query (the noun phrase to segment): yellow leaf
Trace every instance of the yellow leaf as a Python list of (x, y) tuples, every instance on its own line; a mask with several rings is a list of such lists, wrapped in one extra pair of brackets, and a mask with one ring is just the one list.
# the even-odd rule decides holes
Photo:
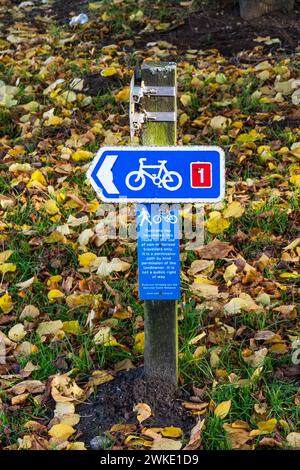
[(296, 279), (300, 277), (300, 274), (299, 273), (291, 272), (293, 273), (287, 272), (285, 272), (280, 274), (280, 277), (286, 279)]
[(89, 388), (91, 386), (96, 386), (101, 385), (114, 379), (114, 376), (108, 372), (104, 370), (95, 370), (97, 371), (93, 371), (92, 376), (89, 380), (88, 384)]
[(130, 96), (130, 89), (129, 87), (125, 87), (115, 95), (115, 100), (118, 102), (125, 102), (129, 100)]
[(144, 351), (144, 332), (139, 332), (135, 337), (135, 339), (134, 350), (141, 353)]
[(40, 106), (40, 104), (36, 101), (32, 101), (28, 103), (21, 106), (25, 109), (25, 110), (31, 113), (37, 112), (39, 110)]
[(7, 293), (0, 297), (0, 309), (6, 314), (10, 312), (13, 308), (13, 304), (12, 299), (10, 295)]
[(182, 429), (178, 427), (169, 426), (171, 427), (166, 427), (162, 429), (161, 434), (165, 437), (167, 437), (178, 438), (182, 436)]
[(15, 272), (16, 270), (16, 265), (11, 263), (4, 263), (0, 264), (0, 271), (2, 274), (6, 274), (8, 272)]
[(102, 8), (102, 4), (97, 2), (98, 3), (93, 2), (91, 3), (89, 3), (88, 6), (89, 9), (94, 10), (100, 9)]
[(39, 188), (47, 186), (47, 184), (46, 180), (44, 176), (40, 170), (35, 170), (37, 171), (34, 171), (29, 182), (28, 181), (27, 188), (30, 188), (35, 187)]
[(9, 330), (8, 335), (9, 339), (15, 342), (20, 342), (25, 337), (27, 333), (24, 328), (24, 325), (20, 323), (15, 325)]
[(97, 258), (97, 257), (94, 253), (88, 252), (86, 253), (84, 253), (78, 256), (78, 258), (80, 266), (85, 267), (89, 267), (94, 263)]
[(187, 94), (182, 94), (184, 95), (181, 95), (180, 99), (181, 103), (185, 106), (189, 106), (191, 103), (191, 95)]
[(296, 186), (300, 186), (300, 175), (294, 175), (290, 177), (290, 183), (294, 184)]
[(207, 228), (210, 233), (223, 233), (230, 225), (229, 221), (222, 217), (221, 213), (219, 212), (213, 212), (209, 214), (210, 219), (207, 222)]
[(72, 426), (65, 424), (60, 423), (60, 424), (53, 425), (49, 431), (48, 431), (50, 436), (56, 439), (61, 440), (63, 441), (68, 439), (71, 435), (75, 433), (75, 429)]
[(54, 276), (50, 276), (47, 281), (47, 286), (51, 286), (51, 285), (59, 283), (61, 280), (62, 282), (62, 276), (60, 275), (52, 275)]
[(102, 70), (101, 75), (105, 77), (109, 77), (114, 75), (117, 74), (117, 71), (115, 67), (109, 67)]
[(141, 423), (145, 420), (150, 417), (152, 413), (149, 405), (145, 403), (140, 403), (136, 405), (135, 405), (133, 409), (134, 412), (137, 412), (137, 418), (139, 422), (140, 423)]
[(13, 253), (13, 250), (7, 250), (0, 253), (0, 264), (5, 263), (10, 257)]
[(59, 211), (59, 207), (58, 209), (56, 202), (52, 199), (50, 199), (45, 202), (44, 207), (47, 213), (49, 213), (51, 215), (57, 214)]
[(57, 320), (55, 321), (47, 321), (39, 323), (36, 333), (40, 336), (56, 334), (59, 330), (61, 330), (63, 326), (63, 322), (61, 320)]
[(223, 275), (225, 282), (231, 281), (236, 275), (237, 270), (237, 266), (233, 263), (234, 264), (229, 265), (226, 269)]
[(64, 293), (57, 289), (53, 289), (48, 292), (48, 300), (50, 301), (54, 301), (56, 299), (64, 297)]
[(62, 123), (63, 118), (56, 116), (52, 115), (54, 116), (50, 116), (45, 122), (45, 125), (48, 126), (57, 126)]
[(245, 143), (254, 142), (257, 140), (261, 140), (265, 137), (264, 134), (260, 134), (254, 129), (247, 134), (245, 132), (244, 134), (240, 134), (237, 139), (237, 142), (241, 143)]
[(262, 421), (257, 423), (258, 430), (260, 431), (260, 434), (265, 434), (272, 433), (274, 430), (277, 423), (277, 420), (274, 418), (266, 421)]
[(77, 320), (73, 320), (71, 321), (67, 321), (63, 322), (63, 328), (62, 328), (65, 333), (74, 334), (79, 334), (81, 330), (79, 323)]
[(69, 444), (68, 445), (66, 450), (77, 451), (82, 451), (87, 450), (84, 443), (85, 442), (77, 441)]
[(231, 218), (229, 217), (237, 218), (241, 217), (245, 211), (244, 207), (242, 206), (240, 202), (236, 201), (233, 201), (233, 202), (229, 204), (227, 208), (223, 211), (223, 214), (224, 218)]
[(70, 308), (74, 308), (84, 306), (90, 306), (93, 304), (95, 297), (91, 294), (72, 294), (66, 297), (66, 299), (67, 304)]
[(179, 118), (179, 125), (181, 125), (181, 126), (185, 124), (188, 120), (189, 118), (187, 114), (186, 113), (182, 113)]
[(218, 405), (217, 406), (214, 411), (214, 414), (221, 419), (224, 419), (228, 414), (230, 410), (231, 406), (231, 400), (230, 400), (222, 402)]
[(86, 161), (91, 159), (93, 155), (93, 153), (89, 151), (82, 150), (78, 150), (72, 154), (72, 159), (75, 161)]
[(279, 342), (274, 344), (270, 347), (270, 352), (280, 355), (286, 354), (288, 351), (287, 345), (283, 342)]
[(144, 446), (151, 447), (152, 445), (152, 441), (144, 439), (141, 438), (141, 437), (134, 435), (128, 435), (125, 440), (124, 443), (124, 445), (128, 445), (131, 447), (136, 447), (136, 446), (140, 448), (140, 446)]

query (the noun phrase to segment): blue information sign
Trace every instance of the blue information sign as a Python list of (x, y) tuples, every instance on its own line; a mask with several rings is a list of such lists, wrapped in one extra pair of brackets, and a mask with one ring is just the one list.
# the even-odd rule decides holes
[(225, 182), (224, 169), (224, 152), (218, 147), (213, 146), (207, 147), (197, 146), (185, 147), (176, 146), (172, 147), (105, 147), (100, 149), (90, 167), (88, 173), (88, 178), (101, 199), (108, 202), (217, 202), (223, 199)]
[(139, 293), (140, 299), (145, 300), (176, 300), (180, 298), (180, 275), (179, 222), (179, 213), (178, 208), (167, 209), (158, 204), (138, 204), (137, 209), (138, 251)]

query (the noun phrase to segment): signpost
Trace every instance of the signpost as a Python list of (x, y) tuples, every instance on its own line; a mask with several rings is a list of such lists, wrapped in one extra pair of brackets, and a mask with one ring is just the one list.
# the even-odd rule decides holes
[(177, 309), (176, 302), (180, 297), (179, 224), (179, 202), (218, 202), (224, 198), (224, 153), (220, 148), (213, 146), (176, 147), (176, 65), (172, 63), (162, 63), (144, 62), (141, 69), (140, 83), (135, 83), (134, 76), (131, 84), (130, 113), (131, 135), (139, 134), (143, 147), (105, 147), (99, 150), (88, 172), (88, 178), (101, 199), (107, 202), (137, 202), (139, 292), (141, 300), (145, 300), (145, 351), (144, 355), (145, 375), (148, 380), (157, 379), (176, 386), (178, 378), (178, 352)]

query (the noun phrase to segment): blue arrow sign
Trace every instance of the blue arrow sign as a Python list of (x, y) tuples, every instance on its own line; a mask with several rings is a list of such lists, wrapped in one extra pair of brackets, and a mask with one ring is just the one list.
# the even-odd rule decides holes
[(225, 162), (223, 150), (216, 146), (205, 147), (199, 146), (177, 147), (104, 147), (99, 150), (88, 171), (87, 176), (100, 198), (107, 202), (217, 202), (223, 199), (225, 182)]

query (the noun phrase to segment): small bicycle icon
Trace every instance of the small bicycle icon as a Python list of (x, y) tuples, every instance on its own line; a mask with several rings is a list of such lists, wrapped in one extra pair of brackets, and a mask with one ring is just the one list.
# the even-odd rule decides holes
[(161, 213), (154, 215), (152, 220), (153, 220), (154, 223), (157, 224), (161, 223), (163, 220), (171, 224), (176, 224), (178, 220), (177, 216), (173, 214), (169, 213), (165, 215), (161, 212)]
[[(145, 158), (139, 158), (139, 168), (137, 171), (133, 171), (127, 174), (125, 181), (127, 187), (133, 191), (137, 191), (143, 189), (146, 183), (146, 177), (152, 180), (152, 181), (157, 187), (162, 188), (162, 187), (170, 191), (174, 191), (180, 188), (182, 184), (182, 176), (178, 172), (174, 171), (170, 171), (166, 168), (167, 160), (159, 160), (157, 165), (146, 165), (144, 162), (148, 160)], [(153, 173), (148, 171), (147, 170), (157, 169), (158, 171)]]

